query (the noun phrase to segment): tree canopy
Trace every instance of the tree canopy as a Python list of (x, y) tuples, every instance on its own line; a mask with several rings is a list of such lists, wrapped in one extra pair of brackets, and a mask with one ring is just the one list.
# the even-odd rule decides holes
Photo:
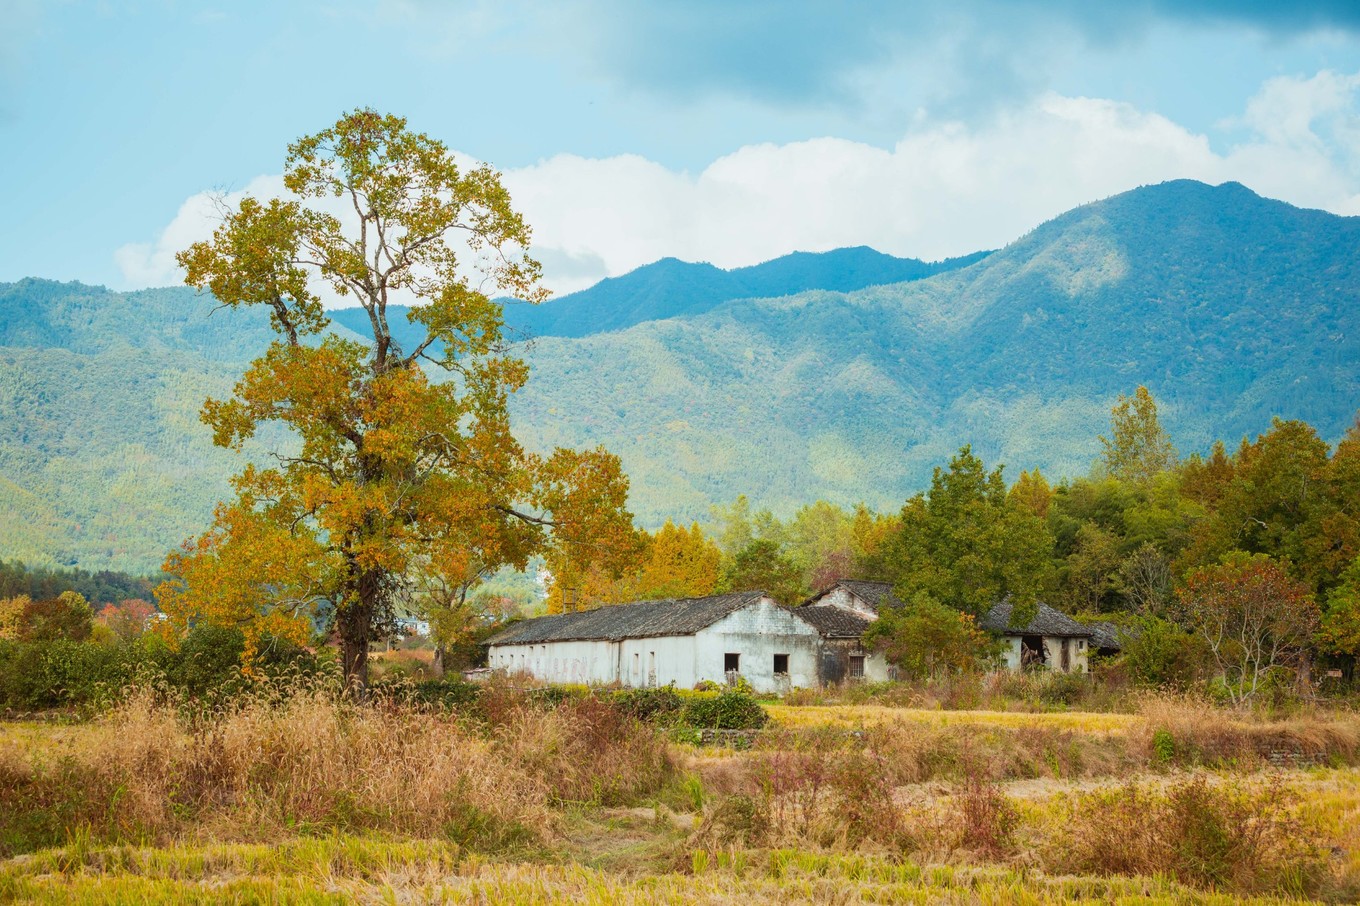
[[(522, 569), (533, 554), (573, 546), (601, 559), (633, 530), (625, 502), (628, 484), (616, 458), (602, 449), (534, 454), (523, 449), (511, 432), (506, 399), (525, 382), (528, 367), (501, 341), (502, 311), (492, 292), (540, 302), (539, 265), (525, 254), (531, 235), (496, 173), (486, 165), (462, 170), (442, 143), (408, 129), (405, 120), (362, 108), (289, 146), (284, 171), (285, 199), (244, 199), (226, 214), (211, 240), (196, 243), (177, 256), (190, 285), (209, 291), (227, 308), (260, 306), (269, 312), (276, 338), (225, 399), (208, 399), (201, 414), (217, 445), (238, 449), (268, 422), (287, 427), (296, 445), (272, 451), (272, 463), (247, 465), (233, 480), (236, 497), (218, 506), (212, 527), (168, 558), (158, 597), (173, 629), (204, 621), (243, 627), (249, 657), (263, 632), (298, 641), (308, 635), (317, 612), (327, 612), (339, 637), (346, 680), (358, 689), (366, 685), (368, 643), (390, 630), (396, 603), (417, 570), (464, 586), (508, 563)], [(323, 291), (359, 303), (369, 327), (362, 344), (328, 333)], [(403, 349), (388, 322), (389, 307), (400, 300), (426, 333), (419, 345)]]

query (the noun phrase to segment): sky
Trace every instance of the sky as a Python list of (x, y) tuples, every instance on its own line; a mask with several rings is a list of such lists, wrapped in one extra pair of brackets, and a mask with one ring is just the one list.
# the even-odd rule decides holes
[(739, 267), (788, 253), (858, 245), (929, 260), (1002, 246), (1069, 208), (1142, 185), (1177, 178), (1241, 182), (1261, 194), (1341, 214), (1360, 215), (1360, 2), (1233, 0), (928, 0), (888, 2), (792, 0), (577, 0), (249, 2), (0, 0), (0, 282), (35, 276), (129, 289), (179, 283), (173, 252), (212, 231), (212, 193), (277, 193), (286, 145), (359, 106), (396, 114), (465, 157), (495, 165), (530, 225), (550, 288), (566, 293), (665, 256)]

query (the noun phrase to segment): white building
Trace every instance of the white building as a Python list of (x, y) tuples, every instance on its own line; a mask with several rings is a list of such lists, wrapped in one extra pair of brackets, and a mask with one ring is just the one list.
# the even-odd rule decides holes
[(814, 596), (794, 610), (818, 628), (824, 639), (820, 676), (822, 683), (862, 680), (869, 682), (881, 682), (898, 678), (896, 669), (887, 663), (883, 655), (864, 649), (862, 642), (863, 634), (877, 617), (879, 606), (897, 606), (890, 584), (852, 580), (840, 580), (829, 589)]
[[(863, 649), (862, 636), (883, 607), (902, 606), (892, 595), (890, 583), (844, 580), (797, 607), (787, 609), (759, 590), (698, 598), (640, 602), (536, 618), (513, 624), (487, 641), (490, 669), (526, 673), (545, 682), (691, 688), (702, 681), (721, 683), (743, 678), (758, 692), (776, 692), (845, 681), (878, 682), (897, 678), (881, 654)], [(1010, 627), (1011, 606), (1003, 601), (979, 625), (1006, 637), (1005, 664), (1013, 669), (1040, 663), (1067, 672), (1086, 672), (1091, 630), (1041, 603), (1036, 617), (1027, 627)]]
[(757, 691), (770, 692), (818, 685), (823, 638), (817, 627), (759, 591), (696, 598), (642, 602), (537, 618), (515, 624), (488, 640), (488, 664), (491, 669), (526, 673), (548, 682), (617, 684), (636, 687), (668, 685), (689, 688), (704, 680), (720, 683), (742, 677)]
[[(1010, 602), (1000, 602), (979, 621), (979, 627), (1001, 635), (1005, 642), (1002, 656), (1003, 664), (1010, 669), (1042, 665), (1056, 671), (1080, 673), (1088, 672), (1088, 660), (1092, 630), (1049, 606), (1041, 603), (1033, 620), (1023, 627), (1011, 627), (1012, 608)], [(890, 583), (842, 579), (829, 589), (814, 596), (794, 611), (829, 625), (834, 619), (829, 616), (814, 616), (819, 611), (839, 612), (838, 617), (847, 631), (855, 619), (863, 620), (863, 628), (878, 616), (880, 608), (903, 606), (892, 594)], [(895, 679), (892, 669), (879, 657), (857, 648), (852, 654), (847, 642), (841, 642), (846, 645), (846, 657), (859, 657), (866, 680)], [(836, 674), (833, 665), (825, 664), (822, 673), (824, 681), (834, 681), (842, 676), (854, 677), (857, 664), (851, 660), (845, 674)], [(849, 639), (850, 633), (843, 630), (841, 638)]]

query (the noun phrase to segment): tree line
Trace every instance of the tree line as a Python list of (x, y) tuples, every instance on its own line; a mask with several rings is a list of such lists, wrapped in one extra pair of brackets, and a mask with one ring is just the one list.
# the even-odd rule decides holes
[(1151, 682), (1186, 682), (1207, 670), (1223, 677), (1229, 698), (1253, 695), (1283, 667), (1309, 671), (1317, 660), (1349, 674), (1360, 651), (1360, 421), (1333, 448), (1305, 422), (1277, 419), (1254, 439), (1244, 438), (1233, 453), (1220, 441), (1207, 453), (1181, 457), (1161, 424), (1153, 394), (1141, 386), (1113, 406), (1109, 433), (1089, 474), (1053, 484), (1037, 470), (1023, 472), (1008, 485), (1002, 466), (989, 467), (967, 445), (934, 473), (930, 486), (888, 514), (816, 500), (782, 521), (767, 510), (753, 511), (746, 496), (714, 510), (709, 528), (664, 525), (655, 535), (639, 530), (625, 569), (611, 573), (598, 564), (552, 563), (551, 611), (651, 598), (684, 597), (760, 587), (785, 604), (794, 604), (843, 577), (888, 581), (904, 608), (887, 613), (870, 635), (915, 673), (972, 665), (989, 650), (975, 622), (1000, 600), (1011, 599), (1017, 624), (1028, 622), (1040, 600), (1081, 619), (1109, 621), (1121, 629), (1139, 675)]

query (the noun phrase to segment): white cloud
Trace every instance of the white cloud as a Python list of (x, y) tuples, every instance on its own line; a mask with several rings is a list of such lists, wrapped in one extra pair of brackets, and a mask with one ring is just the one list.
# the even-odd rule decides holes
[[(795, 250), (817, 251), (863, 243), (891, 253), (933, 259), (1001, 246), (1068, 208), (1145, 184), (1178, 178), (1241, 182), (1263, 195), (1342, 213), (1360, 213), (1360, 145), (1356, 106), (1360, 77), (1323, 72), (1312, 78), (1277, 78), (1266, 83), (1235, 124), (1247, 128), (1250, 138), (1220, 154), (1206, 138), (1158, 115), (1110, 100), (1049, 95), (976, 126), (955, 122), (919, 124), (890, 149), (834, 138), (742, 147), (695, 174), (677, 172), (633, 154), (595, 160), (564, 154), (503, 174), (511, 194), (535, 230), (535, 246), (543, 252), (549, 284), (560, 294), (668, 255), (730, 267), (755, 263)], [(118, 260), (130, 285), (173, 281), (173, 250), (211, 230), (203, 225), (202, 195), (189, 200), (156, 243), (121, 248)]]
[(252, 180), (244, 189), (232, 192), (204, 191), (191, 196), (180, 207), (176, 215), (154, 242), (125, 244), (114, 252), (114, 256), (127, 287), (157, 286), (180, 283), (184, 274), (175, 262), (175, 254), (195, 242), (209, 239), (221, 220), (224, 207), (236, 207), (245, 196), (268, 198), (281, 195), (284, 191), (282, 176), (260, 176)]

